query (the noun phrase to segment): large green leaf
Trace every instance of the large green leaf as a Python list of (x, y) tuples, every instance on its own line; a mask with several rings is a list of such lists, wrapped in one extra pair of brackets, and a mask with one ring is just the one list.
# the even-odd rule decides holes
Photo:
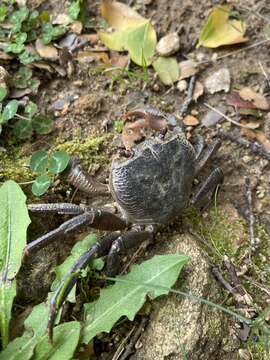
[(73, 321), (62, 324), (58, 326), (54, 329), (54, 334), (53, 345), (49, 342), (47, 334), (43, 336), (39, 343), (36, 345), (34, 360), (68, 360), (73, 358), (73, 354), (78, 344), (80, 336), (80, 323), (76, 321)]
[(24, 324), (25, 330), (24, 334), (20, 337), (16, 338), (11, 342), (9, 343), (7, 347), (4, 351), (0, 353), (0, 360), (29, 360), (32, 356), (36, 345), (41, 338), (46, 332), (47, 321), (48, 315), (48, 308), (43, 302), (33, 308), (31, 313), (26, 320)]
[(127, 316), (132, 321), (138, 311), (146, 300), (146, 294), (153, 299), (163, 294), (167, 294), (170, 288), (176, 281), (182, 268), (189, 258), (182, 254), (168, 254), (170, 255), (157, 256), (139, 265), (135, 265), (128, 275), (116, 277), (120, 280), (125, 280), (125, 282), (117, 282), (112, 286), (101, 291), (100, 297), (97, 301), (85, 305), (86, 319), (83, 331), (83, 342), (88, 343), (93, 337), (102, 332), (109, 332), (114, 324), (123, 316)]
[(0, 328), (3, 346), (6, 347), (8, 340), (9, 324), (13, 300), (16, 294), (16, 287), (15, 283), (13, 284), (14, 279), (20, 267), (23, 251), (26, 244), (26, 233), (30, 220), (25, 202), (26, 198), (19, 186), (13, 181), (7, 181), (0, 189), (0, 272)]

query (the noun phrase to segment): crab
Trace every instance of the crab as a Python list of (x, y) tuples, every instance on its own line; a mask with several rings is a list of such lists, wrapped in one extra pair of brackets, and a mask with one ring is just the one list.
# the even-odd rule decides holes
[[(27, 207), (33, 212), (68, 214), (74, 216), (57, 228), (40, 237), (26, 246), (25, 251), (25, 256), (30, 256), (54, 240), (85, 225), (93, 228), (110, 232), (83, 254), (70, 270), (62, 284), (57, 289), (50, 303), (48, 326), (49, 337), (52, 341), (54, 321), (58, 311), (76, 282), (82, 270), (95, 258), (107, 256), (107, 273), (111, 276), (118, 272), (120, 255), (148, 240), (152, 240), (159, 227), (170, 223), (182, 213), (189, 206), (201, 207), (205, 202), (205, 198), (209, 200), (223, 180), (223, 174), (221, 169), (216, 167), (194, 193), (192, 188), (195, 179), (206, 163), (216, 152), (220, 146), (220, 140), (216, 139), (204, 150), (204, 142), (202, 137), (198, 137), (194, 146), (186, 138), (183, 125), (175, 116), (160, 111), (154, 108), (140, 108), (129, 112), (125, 116), (126, 124), (124, 129), (126, 150), (113, 159), (111, 167), (108, 185), (98, 182), (86, 172), (76, 160), (72, 159), (66, 172), (67, 181), (81, 190), (89, 194), (110, 193), (115, 201), (118, 213), (101, 208), (68, 203), (31, 204)], [(152, 136), (142, 139), (141, 130), (146, 127), (153, 130)]]

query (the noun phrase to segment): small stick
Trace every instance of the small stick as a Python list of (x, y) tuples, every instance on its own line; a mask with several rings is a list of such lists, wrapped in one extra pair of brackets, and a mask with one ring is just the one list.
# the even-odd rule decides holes
[(223, 130), (219, 130), (218, 134), (221, 138), (227, 139), (240, 145), (241, 146), (248, 148), (252, 151), (258, 155), (267, 159), (268, 160), (270, 160), (270, 152), (264, 149), (264, 147), (257, 142), (251, 142), (248, 140), (244, 138), (239, 135), (239, 132), (236, 133), (232, 132), (226, 132)]
[(229, 282), (226, 281), (221, 273), (217, 267), (213, 267), (212, 270), (212, 272), (215, 277), (223, 286), (226, 290), (230, 293), (234, 295), (237, 295), (238, 293), (236, 289), (231, 286)]
[(255, 252), (258, 247), (259, 243), (260, 242), (258, 238), (255, 237), (254, 227), (255, 221), (254, 212), (253, 214), (252, 197), (252, 190), (250, 182), (250, 179), (246, 177), (245, 180), (246, 196), (248, 208), (249, 229), (250, 241), (251, 248), (251, 252)]
[(267, 82), (269, 90), (270, 88), (270, 80), (261, 62), (258, 62), (258, 63), (265, 78)]
[(131, 340), (122, 356), (121, 356), (119, 360), (125, 360), (130, 356), (133, 351), (134, 346), (136, 343), (148, 321), (148, 319), (149, 318), (146, 317), (142, 318), (141, 322), (138, 327)]
[(219, 110), (213, 107), (207, 103), (204, 103), (205, 106), (218, 114), (224, 118), (228, 121), (232, 123), (237, 126), (245, 128), (251, 129), (251, 127), (247, 125), (242, 124), (234, 120), (230, 117), (223, 113)]
[(190, 80), (189, 85), (187, 96), (179, 112), (180, 117), (182, 117), (187, 111), (193, 99), (193, 94), (195, 86), (196, 80), (196, 79), (195, 75), (193, 75)]

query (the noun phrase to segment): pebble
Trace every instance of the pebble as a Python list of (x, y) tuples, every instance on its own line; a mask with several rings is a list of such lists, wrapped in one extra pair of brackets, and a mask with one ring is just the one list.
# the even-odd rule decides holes
[(205, 84), (204, 82), (205, 87), (210, 94), (214, 94), (214, 93), (222, 91), (229, 92), (230, 88), (231, 80), (230, 71), (226, 68), (222, 68), (217, 71), (213, 73), (205, 79)]
[(187, 89), (188, 85), (186, 80), (181, 80), (179, 81), (178, 81), (177, 85), (177, 89), (181, 92), (183, 92)]
[(170, 33), (160, 39), (156, 47), (157, 53), (162, 56), (169, 56), (175, 53), (179, 50), (180, 46), (180, 40), (178, 34), (174, 32), (175, 33)]

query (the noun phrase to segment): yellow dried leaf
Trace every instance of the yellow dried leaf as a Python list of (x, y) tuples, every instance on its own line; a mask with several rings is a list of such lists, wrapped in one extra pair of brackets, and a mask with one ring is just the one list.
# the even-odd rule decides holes
[(215, 48), (224, 45), (230, 45), (245, 42), (249, 39), (244, 37), (246, 29), (246, 24), (244, 20), (229, 19), (230, 11), (230, 7), (226, 5), (223, 6), (218, 6), (214, 8), (208, 18), (207, 22), (203, 28), (199, 38), (199, 42), (197, 46), (198, 47), (202, 45), (203, 46), (211, 48)]
[(257, 108), (263, 110), (268, 110), (269, 108), (269, 104), (266, 98), (261, 94), (257, 93), (252, 89), (248, 87), (243, 87), (239, 92), (240, 97), (244, 100), (247, 101), (251, 101), (256, 107)]

